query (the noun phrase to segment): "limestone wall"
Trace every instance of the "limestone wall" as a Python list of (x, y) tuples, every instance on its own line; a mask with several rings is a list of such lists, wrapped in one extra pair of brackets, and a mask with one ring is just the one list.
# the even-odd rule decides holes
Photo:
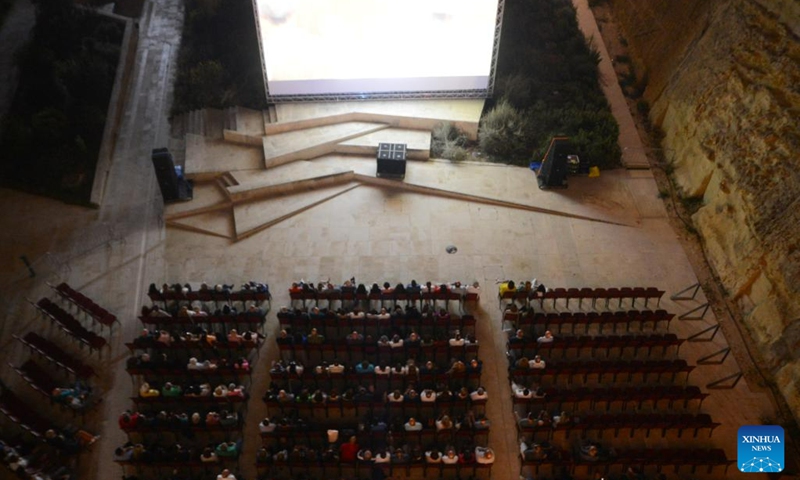
[(800, 3), (793, 0), (613, 0), (614, 15), (624, 32), (640, 74), (646, 72), (649, 83), (644, 95), (651, 105), (651, 119), (666, 132), (663, 144), (667, 158), (675, 160), (675, 177), (684, 195), (703, 198), (703, 205), (693, 217), (711, 262), (730, 297), (739, 302), (746, 325), (793, 411), (800, 412), (800, 14)]

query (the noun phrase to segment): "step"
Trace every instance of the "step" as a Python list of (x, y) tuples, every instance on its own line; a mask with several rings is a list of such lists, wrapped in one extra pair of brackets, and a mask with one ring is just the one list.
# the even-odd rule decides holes
[(379, 143), (394, 143), (407, 144), (407, 160), (428, 160), (430, 156), (431, 132), (427, 131), (393, 128), (389, 128), (364, 135), (339, 143), (335, 148), (334, 153), (357, 155), (376, 156)]
[(238, 129), (238, 124), (237, 120), (238, 114), (238, 107), (234, 106), (235, 107), (229, 107), (225, 109), (225, 117), (223, 127), (223, 129), (235, 131), (239, 130)]
[(388, 128), (386, 124), (365, 122), (345, 122), (332, 125), (327, 125), (265, 136), (263, 140), (263, 147), (265, 167), (269, 168), (300, 160), (309, 160), (335, 151), (336, 145), (345, 141)]

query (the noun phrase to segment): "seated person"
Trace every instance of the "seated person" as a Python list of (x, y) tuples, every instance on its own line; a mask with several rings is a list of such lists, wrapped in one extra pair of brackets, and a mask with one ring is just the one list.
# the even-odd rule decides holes
[(277, 427), (277, 425), (268, 418), (266, 418), (259, 423), (259, 431), (262, 433), (269, 433), (274, 432)]
[(495, 459), (494, 453), (492, 449), (487, 447), (481, 447), (479, 446), (475, 448), (475, 461), (479, 464), (493, 464)]
[(440, 452), (434, 448), (425, 452), (425, 457), (426, 463), (435, 464), (442, 463), (442, 456)]
[(540, 444), (532, 443), (529, 445), (523, 440), (520, 444), (520, 453), (524, 461), (541, 461), (546, 460), (548, 455), (546, 451), (542, 447)]
[(219, 461), (217, 454), (210, 448), (206, 447), (201, 454), (200, 459), (202, 463), (215, 463)]
[(144, 398), (155, 397), (161, 396), (159, 390), (152, 388), (148, 382), (144, 382), (140, 387), (139, 392), (140, 396)]
[(215, 452), (219, 457), (224, 458), (233, 458), (238, 456), (238, 445), (234, 442), (222, 442), (216, 447)]
[(476, 402), (484, 401), (488, 399), (488, 395), (485, 390), (482, 386), (479, 386), (475, 391), (470, 393), (470, 400)]
[(540, 344), (547, 343), (551, 343), (555, 340), (554, 339), (552, 332), (549, 330), (547, 330), (544, 335), (538, 338), (537, 341)]
[(501, 298), (507, 292), (516, 292), (516, 286), (513, 280), (509, 280), (507, 281), (498, 281), (498, 294)]
[(581, 460), (592, 462), (600, 460), (600, 451), (597, 444), (587, 443), (580, 448), (579, 453)]
[(529, 361), (529, 368), (534, 369), (544, 369), (546, 365), (545, 361), (541, 359), (540, 355), (536, 355), (533, 359)]
[(404, 425), (404, 427), (405, 431), (410, 432), (414, 432), (421, 431), (423, 427), (421, 423), (416, 421), (415, 417), (411, 417)]
[(458, 456), (454, 447), (449, 446), (445, 448), (445, 453), (442, 458), (442, 463), (448, 465), (457, 464), (459, 460)]
[(182, 395), (182, 389), (179, 385), (175, 385), (170, 382), (166, 382), (163, 386), (161, 392), (161, 396), (166, 398), (171, 397), (178, 397)]

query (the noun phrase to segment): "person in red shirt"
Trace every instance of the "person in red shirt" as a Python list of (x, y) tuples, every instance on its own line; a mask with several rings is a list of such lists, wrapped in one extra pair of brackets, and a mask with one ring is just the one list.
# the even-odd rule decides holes
[(351, 436), (349, 442), (343, 443), (340, 447), (340, 461), (345, 462), (355, 462), (360, 448), (357, 442), (356, 436)]
[(135, 428), (138, 422), (139, 416), (138, 412), (131, 412), (130, 410), (126, 410), (119, 418), (119, 427), (124, 430), (129, 429)]

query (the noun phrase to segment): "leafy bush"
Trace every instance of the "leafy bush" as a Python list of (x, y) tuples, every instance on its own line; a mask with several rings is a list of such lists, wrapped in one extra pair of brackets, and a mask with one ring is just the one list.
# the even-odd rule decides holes
[(617, 143), (618, 127), (599, 83), (599, 70), (600, 54), (584, 37), (578, 28), (575, 10), (570, 2), (562, 0), (506, 0), (503, 33), (499, 50), (497, 67), (496, 98), (500, 99), (494, 106), (490, 105), (481, 122), (479, 137), (481, 149), (493, 160), (528, 166), (529, 161), (541, 159), (553, 136), (568, 136), (581, 159), (602, 168), (609, 168), (619, 164), (621, 152)]
[(17, 61), (20, 71), (20, 80), (11, 108), (3, 125), (0, 147), (4, 153), (0, 175), (3, 185), (61, 199), (69, 202), (85, 204), (89, 201), (97, 158), (105, 124), (106, 115), (115, 77), (124, 25), (120, 22), (72, 7), (71, 2), (59, 0), (42, 0), (36, 3), (37, 20), (30, 42), (17, 53)]
[(432, 132), (431, 149), (431, 155), (435, 158), (443, 158), (458, 161), (464, 161), (468, 156), (468, 150), (465, 148), (468, 142), (467, 136), (457, 128), (451, 122), (444, 122), (437, 125)]
[(173, 115), (205, 107), (221, 108), (238, 105), (258, 109), (266, 108), (266, 102), (258, 41), (252, 4), (250, 0), (184, 0), (186, 12), (172, 111)]

